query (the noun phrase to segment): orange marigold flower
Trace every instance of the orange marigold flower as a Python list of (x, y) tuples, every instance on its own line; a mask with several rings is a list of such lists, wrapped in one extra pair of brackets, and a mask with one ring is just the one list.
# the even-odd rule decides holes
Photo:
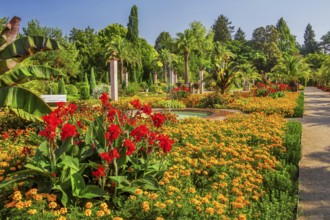
[(48, 204), (48, 208), (53, 209), (55, 209), (57, 207), (57, 203), (55, 202), (51, 202)]
[(99, 217), (103, 217), (105, 214), (106, 213), (102, 210), (100, 210), (96, 212), (96, 215)]
[(149, 202), (148, 201), (144, 201), (143, 203), (142, 201), (142, 206), (143, 210), (147, 212), (148, 210), (149, 212), (150, 207), (149, 206)]
[(84, 212), (84, 215), (87, 216), (91, 216), (92, 214), (92, 210), (88, 209), (87, 208)]
[(87, 202), (85, 205), (86, 210), (87, 209), (91, 209), (93, 206), (94, 205), (90, 202)]
[(35, 209), (30, 209), (26, 212), (31, 215), (35, 215), (37, 212), (37, 210)]

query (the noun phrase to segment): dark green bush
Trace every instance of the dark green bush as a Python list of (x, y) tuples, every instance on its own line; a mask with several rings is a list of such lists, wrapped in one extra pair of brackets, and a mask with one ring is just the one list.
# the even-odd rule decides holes
[(67, 94), (67, 92), (65, 86), (64, 80), (62, 77), (58, 82), (58, 90), (57, 94)]
[(66, 90), (68, 95), (74, 96), (78, 96), (79, 92), (79, 91), (76, 86), (72, 85), (73, 84), (69, 84), (65, 86)]
[(202, 99), (201, 99), (199, 108), (200, 107), (203, 108), (215, 108), (216, 106), (220, 106), (226, 104), (226, 100), (224, 98), (220, 93), (216, 92), (215, 92)]
[(300, 93), (297, 101), (297, 105), (294, 111), (294, 117), (303, 117), (304, 111), (304, 93)]
[(141, 88), (138, 83), (129, 83), (128, 87), (126, 87), (123, 91), (124, 95), (127, 96), (133, 96), (137, 94), (141, 91)]

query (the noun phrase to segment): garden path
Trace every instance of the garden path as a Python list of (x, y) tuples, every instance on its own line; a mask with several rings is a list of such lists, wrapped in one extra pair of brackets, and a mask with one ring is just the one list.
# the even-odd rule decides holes
[(305, 112), (302, 121), (303, 125), (302, 148), (302, 158), (300, 162), (300, 172), (299, 203), (298, 220), (317, 220), (330, 219), (330, 137), (330, 94), (314, 87), (306, 87), (305, 92)]

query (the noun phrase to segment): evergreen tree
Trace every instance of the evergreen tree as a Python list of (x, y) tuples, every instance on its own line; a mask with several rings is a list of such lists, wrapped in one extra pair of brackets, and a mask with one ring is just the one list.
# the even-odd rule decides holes
[(325, 54), (329, 54), (330, 52), (330, 32), (329, 30), (326, 34), (321, 37), (321, 39), (320, 46), (321, 46), (324, 53)]
[(58, 80), (58, 94), (66, 94), (67, 93), (65, 88), (65, 84), (63, 78), (60, 78), (59, 82)]
[(297, 50), (295, 36), (292, 35), (288, 26), (287, 25), (286, 21), (285, 21), (282, 16), (277, 23), (276, 26), (276, 28), (279, 34), (279, 39), (278, 46), (279, 48), (282, 52), (286, 52), (290, 54), (295, 54), (299, 51)]
[(223, 15), (220, 15), (217, 19), (212, 27), (212, 28), (214, 32), (214, 41), (219, 41), (223, 43), (225, 43), (233, 38), (230, 37), (234, 30), (234, 26), (229, 26), (233, 23), (231, 22), (230, 22), (228, 18)]
[(138, 9), (136, 5), (134, 5), (131, 9), (130, 15), (129, 17), (129, 21), (127, 27), (127, 39), (132, 42), (136, 43), (138, 40), (139, 33), (138, 22)]
[(109, 73), (107, 72), (105, 72), (105, 82), (108, 86), (110, 84), (109, 75)]
[(241, 41), (239, 42), (244, 42), (246, 41), (245, 36), (246, 38), (245, 32), (239, 27), (236, 32), (234, 36), (234, 40)]
[(313, 30), (311, 25), (309, 23), (306, 27), (304, 35), (304, 43), (302, 47), (302, 54), (306, 55), (312, 53), (318, 53), (320, 52), (317, 41), (315, 39), (315, 34)]
[(93, 93), (93, 91), (96, 87), (97, 86), (96, 83), (94, 71), (94, 70), (93, 66), (91, 69), (90, 84), (90, 91), (92, 95)]
[(155, 48), (159, 53), (162, 49), (166, 49), (170, 51), (171, 51), (172, 47), (172, 43), (173, 41), (171, 36), (169, 32), (161, 32), (157, 38), (155, 42)]

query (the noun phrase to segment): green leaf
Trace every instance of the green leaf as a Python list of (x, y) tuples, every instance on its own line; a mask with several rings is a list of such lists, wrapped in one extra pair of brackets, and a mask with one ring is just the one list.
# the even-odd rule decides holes
[(79, 173), (76, 173), (72, 175), (71, 178), (72, 192), (74, 196), (79, 196), (81, 191), (85, 188), (85, 182), (83, 178)]
[(0, 89), (0, 107), (7, 107), (16, 113), (20, 117), (27, 120), (34, 121), (41, 121), (41, 116), (51, 113), (52, 110), (50, 108), (42, 99), (30, 91), (26, 89), (18, 87), (4, 87)]
[(41, 172), (29, 169), (28, 170), (24, 170), (16, 172), (11, 174), (11, 179), (9, 180), (5, 180), (0, 183), (0, 189), (10, 184), (17, 182), (22, 182), (27, 180), (30, 179), (31, 176), (36, 175), (40, 175), (40, 173)]
[(50, 177), (51, 177), (51, 173), (47, 170), (43, 170), (42, 168), (34, 166), (35, 165), (30, 164), (27, 164), (23, 166), (25, 167), (32, 170), (36, 171), (37, 172), (41, 172), (39, 173), (44, 174)]
[(122, 194), (122, 193), (126, 193), (135, 194), (135, 193), (138, 188), (136, 187), (125, 187), (121, 188), (119, 193)]
[(98, 197), (102, 197), (106, 196), (106, 192), (100, 188), (96, 186), (89, 185), (85, 187), (81, 192), (79, 196), (79, 198), (83, 198), (90, 199)]
[(139, 179), (133, 183), (135, 184), (133, 185), (137, 184), (139, 186), (143, 187), (143, 189), (150, 190), (159, 190), (160, 188), (160, 187), (156, 179), (151, 177), (146, 177), (144, 178)]
[(48, 143), (47, 141), (43, 141), (39, 146), (37, 149), (37, 154), (39, 153), (44, 156), (48, 157)]
[(50, 80), (56, 76), (63, 75), (60, 71), (46, 66), (36, 65), (34, 66), (27, 66), (19, 68), (16, 68), (12, 70), (7, 72), (0, 76), (0, 86), (3, 87), (8, 86), (12, 86), (30, 81), (31, 80), (36, 80), (34, 79), (43, 80)]
[(62, 154), (66, 152), (68, 148), (71, 144), (71, 138), (66, 138), (68, 139), (65, 139), (61, 146), (55, 150), (55, 156), (56, 160), (58, 160)]
[(128, 181), (126, 176), (110, 176), (109, 179), (113, 181), (114, 183), (115, 181), (116, 186), (119, 188), (125, 186), (130, 186), (130, 182)]
[(62, 193), (61, 198), (61, 203), (66, 207), (68, 203), (69, 199), (68, 194), (62, 187), (61, 185), (57, 185), (53, 187), (54, 190), (58, 190)]

